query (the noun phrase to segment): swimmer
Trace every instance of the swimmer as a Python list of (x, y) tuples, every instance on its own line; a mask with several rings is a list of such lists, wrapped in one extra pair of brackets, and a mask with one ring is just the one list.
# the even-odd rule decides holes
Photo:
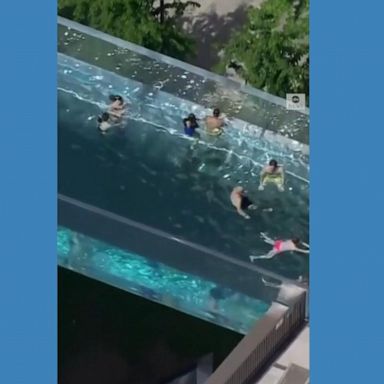
[[(261, 236), (266, 243), (272, 245), (273, 247), (271, 251), (264, 255), (258, 256), (250, 256), (251, 263), (252, 262), (257, 259), (270, 259), (279, 254), (285, 252), (297, 252), (302, 253), (309, 254), (309, 245), (303, 242), (298, 239), (286, 240), (273, 240), (263, 233), (261, 233)], [(308, 249), (303, 249), (299, 248), (300, 243)]]
[(230, 197), (232, 204), (237, 210), (238, 214), (240, 215), (246, 219), (250, 219), (250, 216), (244, 211), (247, 209), (251, 209), (253, 210), (258, 209), (246, 195), (243, 187), (239, 186), (236, 186), (232, 191)]
[(219, 108), (215, 108), (213, 111), (213, 116), (209, 116), (205, 119), (206, 125), (207, 133), (211, 135), (216, 136), (220, 135), (223, 131), (223, 128), (225, 124), (224, 119), (220, 117), (221, 112)]
[(219, 309), (220, 302), (221, 302), (235, 295), (235, 292), (228, 288), (220, 287), (216, 286), (212, 288), (211, 288), (209, 292), (209, 301), (208, 305), (212, 311), (218, 311)]
[(104, 112), (102, 115), (97, 118), (98, 124), (98, 128), (102, 134), (105, 134), (112, 125), (110, 121), (110, 115), (108, 112)]
[(197, 135), (196, 129), (199, 128), (199, 125), (198, 125), (196, 116), (192, 113), (188, 115), (188, 117), (183, 119), (184, 128), (184, 132), (187, 136), (192, 137), (198, 136)]
[(124, 100), (121, 96), (117, 95), (110, 95), (109, 98), (111, 102), (109, 106), (109, 112), (112, 116), (113, 117), (117, 119), (121, 119), (125, 111), (126, 105), (124, 102)]
[(263, 168), (260, 174), (260, 181), (259, 190), (264, 190), (265, 186), (270, 183), (274, 183), (277, 187), (280, 192), (284, 192), (284, 172), (282, 166), (278, 165), (277, 160), (271, 160), (268, 165)]

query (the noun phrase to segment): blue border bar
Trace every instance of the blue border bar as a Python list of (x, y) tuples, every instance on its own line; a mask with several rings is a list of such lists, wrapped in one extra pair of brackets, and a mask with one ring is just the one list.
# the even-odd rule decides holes
[(311, 5), (311, 210), (311, 384), (355, 383), (359, 384), (384, 382), (382, 367), (382, 358), (384, 353), (383, 308), (384, 299), (383, 276), (384, 268), (383, 181), (384, 177), (383, 162), (383, 73), (384, 67), (383, 52), (383, 3), (378, 1), (363, 2), (314, 0)]
[(0, 383), (28, 383), (51, 384), (57, 382), (57, 304), (56, 211), (57, 180), (56, 175), (57, 120), (56, 115), (56, 38), (56, 1), (25, 1), (2, 3), (2, 20), (0, 24), (1, 48), (1, 99), (2, 112), (0, 150), (1, 187), (0, 192), (1, 259), (0, 274), (0, 301), (1, 305), (0, 326)]

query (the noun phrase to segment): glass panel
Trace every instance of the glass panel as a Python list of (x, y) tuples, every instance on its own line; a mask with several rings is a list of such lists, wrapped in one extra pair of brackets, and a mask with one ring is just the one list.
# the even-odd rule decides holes
[(59, 227), (57, 244), (58, 248), (59, 265), (64, 267), (154, 301), (233, 330), (246, 335), (250, 330), (269, 308), (270, 304), (235, 291), (232, 289), (184, 272), (139, 255), (110, 245), (106, 243), (63, 227)]
[(308, 129), (309, 124), (308, 111), (302, 112), (285, 109), (285, 100), (260, 91), (179, 61), (148, 50), (67, 20), (59, 18), (58, 35), (58, 51), (64, 54), (138, 81), (187, 100), (209, 107), (218, 106), (229, 115), (260, 127), (262, 131), (269, 130), (306, 144), (309, 142)]
[(91, 237), (152, 260), (153, 263), (161, 263), (168, 266), (217, 283), (267, 303), (271, 302), (279, 297), (283, 283), (289, 284), (291, 281), (249, 263), (237, 260), (199, 245), (181, 239), (117, 215), (64, 196), (59, 196), (59, 224), (64, 227)]
[(104, 282), (230, 329), (246, 334), (269, 309), (274, 300), (289, 306), (302, 291), (288, 281), (251, 265), (237, 261), (198, 245), (187, 242), (164, 233), (110, 213), (63, 196), (59, 196), (58, 260), (60, 265)]

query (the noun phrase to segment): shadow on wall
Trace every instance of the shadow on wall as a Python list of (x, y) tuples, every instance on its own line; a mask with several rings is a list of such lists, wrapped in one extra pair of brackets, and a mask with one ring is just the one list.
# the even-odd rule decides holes
[(216, 12), (216, 7), (213, 5), (209, 12), (191, 16), (185, 17), (182, 20), (183, 25), (187, 32), (191, 34), (196, 41), (196, 48), (197, 56), (190, 62), (194, 65), (210, 70), (218, 63), (220, 47), (228, 42), (234, 31), (241, 29), (247, 19), (247, 12), (249, 5), (242, 4), (232, 12), (226, 14), (220, 15)]

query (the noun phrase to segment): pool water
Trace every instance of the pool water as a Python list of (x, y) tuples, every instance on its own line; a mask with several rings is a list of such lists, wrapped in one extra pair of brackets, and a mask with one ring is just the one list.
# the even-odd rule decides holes
[[(59, 138), (59, 192), (74, 198), (157, 228), (179, 237), (201, 244), (236, 258), (247, 260), (250, 254), (264, 254), (271, 248), (260, 239), (259, 232), (265, 232), (275, 238), (299, 237), (308, 243), (308, 169), (307, 158), (298, 152), (289, 152), (269, 142), (255, 139), (245, 123), (238, 120), (231, 120), (225, 134), (218, 138), (203, 137), (194, 148), (191, 140), (183, 135), (181, 120), (192, 110), (199, 118), (207, 114), (206, 109), (160, 91), (63, 55), (59, 55), (58, 62)], [(130, 104), (125, 121), (106, 135), (100, 135), (96, 127), (96, 116), (105, 109), (109, 93), (123, 94)], [(308, 276), (308, 256), (287, 253), (270, 260), (257, 260), (258, 265), (287, 277)], [(261, 192), (257, 190), (261, 165), (275, 157), (287, 170), (286, 192), (280, 193), (272, 187)], [(259, 208), (248, 221), (237, 215), (230, 202), (229, 195), (234, 185), (243, 185)]]
[(136, 294), (230, 329), (245, 335), (269, 309), (271, 304), (234, 291), (230, 288), (221, 286), (193, 275), (182, 272), (133, 253), (128, 252), (59, 226), (57, 238), (58, 256), (60, 265), (126, 290)]

